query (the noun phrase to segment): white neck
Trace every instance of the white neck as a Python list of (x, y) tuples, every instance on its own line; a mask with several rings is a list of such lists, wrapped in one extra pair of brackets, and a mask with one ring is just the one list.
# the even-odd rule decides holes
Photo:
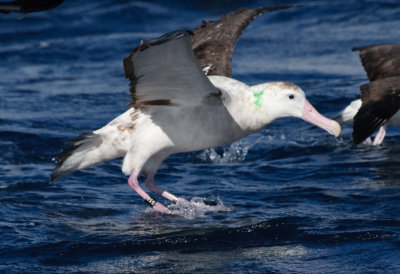
[(266, 120), (265, 110), (261, 112), (260, 106), (253, 93), (257, 91), (257, 86), (249, 86), (241, 82), (234, 79), (222, 76), (208, 76), (209, 79), (215, 87), (216, 87), (221, 91), (224, 104), (232, 117), (242, 130), (248, 134), (256, 132), (264, 127), (275, 119)]

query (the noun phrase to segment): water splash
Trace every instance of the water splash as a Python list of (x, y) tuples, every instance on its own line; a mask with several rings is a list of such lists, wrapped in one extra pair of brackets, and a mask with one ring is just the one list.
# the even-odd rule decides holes
[(181, 216), (187, 219), (192, 219), (204, 217), (205, 214), (209, 212), (229, 212), (233, 211), (233, 208), (226, 205), (221, 201), (219, 197), (204, 198), (200, 197), (193, 197), (190, 201), (184, 200), (179, 200), (176, 204), (172, 204), (167, 207), (172, 211), (172, 213), (175, 215)]
[(195, 157), (205, 162), (218, 163), (232, 163), (243, 162), (247, 156), (249, 149), (254, 145), (243, 141), (238, 141), (227, 147), (224, 147), (222, 153), (217, 152), (214, 148), (204, 149), (200, 154)]

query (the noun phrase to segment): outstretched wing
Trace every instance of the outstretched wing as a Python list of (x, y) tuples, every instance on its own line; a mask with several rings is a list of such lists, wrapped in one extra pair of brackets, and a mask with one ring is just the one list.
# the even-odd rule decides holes
[(142, 41), (140, 45), (132, 51), (130, 55), (124, 59), (124, 66), (126, 77), (130, 79), (131, 93), (132, 100), (130, 105), (135, 107), (152, 106), (184, 106), (197, 105), (207, 102), (207, 98), (212, 98), (219, 93), (205, 75), (201, 69), (193, 53), (191, 41), (193, 34), (188, 31), (176, 31), (164, 35), (156, 39), (148, 41)]
[(287, 9), (296, 5), (284, 5), (282, 6), (267, 6), (254, 9), (250, 9), (242, 8), (223, 16), (219, 19), (215, 21), (203, 21), (202, 26), (194, 30), (193, 49), (202, 69), (205, 71), (207, 75), (218, 75), (230, 77), (232, 76), (231, 66), (233, 50), (243, 30), (258, 16), (268, 11), (274, 11), (282, 9)]
[(354, 47), (353, 51), (359, 51), (361, 61), (370, 81), (374, 81), (380, 79), (393, 76), (400, 76), (400, 44), (382, 44), (380, 45), (372, 45), (363, 47), (355, 48)]
[(389, 77), (382, 79), (373, 81), (360, 87), (361, 91), (361, 95), (362, 105), (354, 118), (353, 127), (353, 140), (355, 144), (359, 144), (371, 135), (388, 121), (400, 108), (400, 77)]

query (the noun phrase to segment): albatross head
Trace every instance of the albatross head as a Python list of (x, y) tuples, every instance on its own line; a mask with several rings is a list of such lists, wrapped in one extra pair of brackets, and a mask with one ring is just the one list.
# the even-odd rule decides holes
[(259, 109), (265, 115), (268, 117), (268, 123), (275, 119), (286, 117), (295, 117), (303, 119), (303, 120), (321, 128), (333, 135), (337, 137), (340, 133), (341, 129), (340, 125), (335, 121), (322, 116), (310, 103), (306, 98), (303, 90), (293, 83), (285, 82), (272, 82), (254, 86), (252, 87), (254, 107)]

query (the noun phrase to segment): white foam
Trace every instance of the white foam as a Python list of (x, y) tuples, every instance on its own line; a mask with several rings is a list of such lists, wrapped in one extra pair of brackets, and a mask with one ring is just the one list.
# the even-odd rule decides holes
[(233, 211), (233, 208), (225, 205), (217, 196), (211, 200), (207, 198), (193, 197), (190, 201), (182, 200), (178, 201), (176, 204), (172, 204), (167, 207), (172, 211), (172, 213), (175, 215), (183, 216), (184, 218), (191, 219), (199, 218), (203, 217), (206, 213), (211, 212), (229, 212)]
[(251, 145), (244, 143), (239, 142), (235, 142), (230, 146), (226, 148), (224, 148), (222, 155), (218, 154), (215, 150), (214, 148), (211, 148), (203, 150), (197, 157), (199, 159), (206, 162), (219, 163), (232, 163), (243, 162), (248, 153), (248, 151), (251, 146)]

